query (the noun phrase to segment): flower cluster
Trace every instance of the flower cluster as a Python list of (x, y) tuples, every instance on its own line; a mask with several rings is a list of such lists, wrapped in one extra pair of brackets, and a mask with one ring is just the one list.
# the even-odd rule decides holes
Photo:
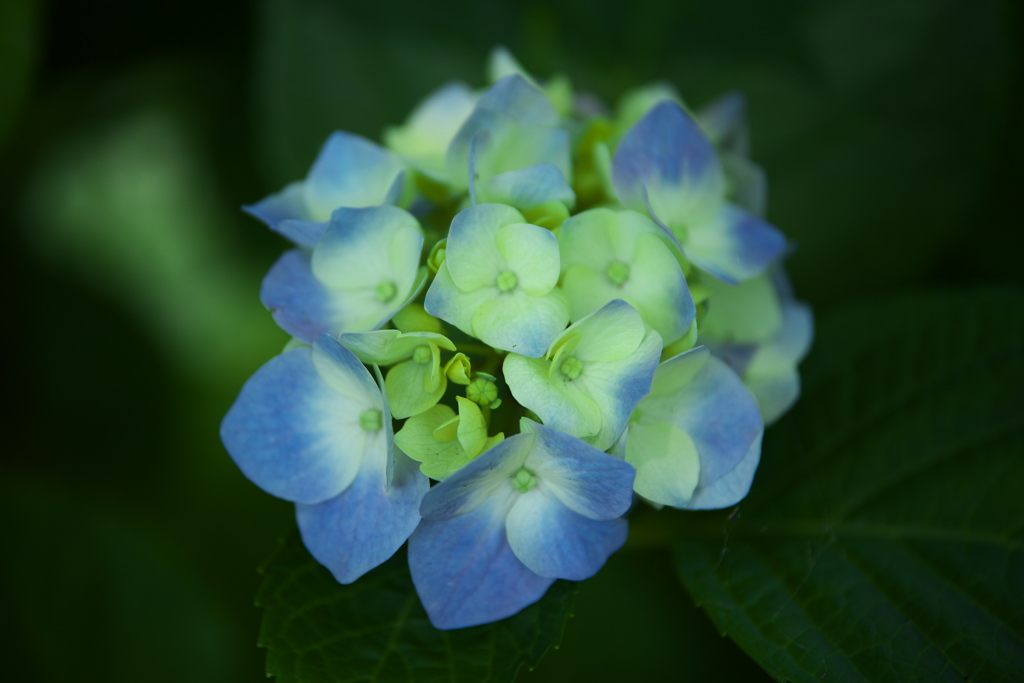
[(343, 583), (352, 582), (393, 555), (408, 540), (411, 577), (434, 626), (455, 629), (505, 618), (539, 599), (555, 580), (590, 578), (627, 539), (626, 514), (636, 500), (689, 510), (732, 506), (746, 495), (757, 467), (764, 426), (790, 407), (800, 390), (796, 366), (811, 341), (809, 309), (793, 299), (780, 264), (787, 242), (764, 218), (765, 184), (762, 170), (747, 158), (742, 99), (731, 94), (694, 115), (671, 89), (657, 85), (629, 93), (613, 115), (592, 97), (575, 95), (562, 77), (539, 84), (500, 48), (491, 58), (491, 86), (480, 93), (455, 82), (431, 94), (402, 126), (385, 131), (385, 146), (337, 131), (327, 141), (305, 178), (245, 209), (296, 244), (273, 265), (263, 282), (261, 299), (293, 341), (248, 381), (221, 425), (223, 443), (245, 476), (267, 492), (295, 503), (298, 527), (309, 552)]

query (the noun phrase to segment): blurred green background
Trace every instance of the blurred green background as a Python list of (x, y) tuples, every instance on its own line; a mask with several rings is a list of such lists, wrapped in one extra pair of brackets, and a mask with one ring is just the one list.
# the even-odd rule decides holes
[[(735, 87), (748, 95), (754, 158), (766, 168), (770, 182), (769, 217), (798, 247), (788, 264), (796, 290), (823, 317), (849, 303), (914, 289), (1024, 280), (1020, 257), (1024, 90), (1022, 9), (1010, 0), (872, 0), (612, 2), (336, 3), (324, 0), (143, 3), (126, 0), (0, 1), (0, 212), (9, 240), (5, 265), (4, 442), (0, 487), (4, 540), (0, 577), (5, 677), (20, 681), (251, 681), (263, 678), (263, 652), (257, 649), (256, 567), (292, 525), (291, 507), (251, 486), (230, 462), (217, 437), (218, 423), (246, 378), (287, 341), (257, 300), (260, 278), (286, 244), (237, 208), (303, 175), (328, 132), (341, 128), (377, 139), (384, 126), (398, 124), (419, 99), (450, 78), (483, 85), (485, 57), (494, 44), (504, 44), (537, 76), (566, 73), (576, 86), (612, 101), (630, 87), (660, 79), (674, 83), (693, 106)], [(764, 677), (732, 642), (721, 638), (675, 580), (666, 550), (648, 548), (619, 552), (597, 578), (583, 584), (562, 645), (522, 680), (755, 681)]]

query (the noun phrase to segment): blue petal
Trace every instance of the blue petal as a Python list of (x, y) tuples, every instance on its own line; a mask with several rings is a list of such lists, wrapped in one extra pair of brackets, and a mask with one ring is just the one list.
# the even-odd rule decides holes
[(304, 197), (304, 183), (296, 182), (288, 185), (280, 193), (272, 194), (253, 205), (243, 206), (243, 210), (264, 222), (272, 229), (280, 233), (297, 244), (308, 247), (314, 247), (326, 227), (325, 223), (311, 221)]
[(572, 436), (537, 423), (526, 421), (523, 425), (533, 433), (537, 440), (526, 461), (526, 465), (558, 500), (572, 511), (589, 518), (599, 520), (615, 519), (625, 513), (631, 505), (635, 468), (623, 460), (609, 455)]
[(376, 278), (391, 278), (399, 296), (405, 296), (416, 280), (423, 242), (423, 235), (416, 218), (404, 210), (393, 206), (383, 205), (363, 208), (340, 208), (333, 212), (322, 238), (313, 253), (312, 268), (317, 278), (334, 288), (347, 289), (371, 288), (377, 284)]
[(474, 203), (491, 202), (506, 204), (523, 209), (534, 207), (549, 201), (559, 201), (571, 209), (575, 204), (575, 195), (561, 171), (551, 163), (540, 163), (529, 167), (499, 174), (475, 185)]
[(353, 484), (337, 497), (316, 505), (296, 505), (296, 518), (305, 545), (316, 560), (329, 569), (340, 583), (351, 583), (392, 556), (413, 532), (420, 520), (419, 507), (421, 499), (429, 488), (429, 480), (418, 471), (418, 464), (400, 452), (396, 454), (392, 486), (388, 488), (384, 458), (366, 459)]
[(671, 399), (676, 415), (674, 423), (693, 438), (698, 450), (701, 468), (698, 488), (708, 487), (735, 470), (745, 458), (763, 430), (763, 423), (755, 400), (735, 372), (719, 359), (712, 356), (705, 347), (698, 347), (663, 363), (658, 373), (692, 372), (693, 364), (704, 362), (685, 386)]
[(512, 479), (527, 460), (536, 440), (531, 434), (519, 434), (504, 440), (469, 463), (448, 478), (434, 486), (424, 497), (420, 510), (421, 516), (426, 520), (439, 521), (470, 513), (496, 497), (504, 498), (514, 494)]
[(704, 214), (721, 200), (724, 190), (724, 179), (716, 151), (695, 121), (674, 102), (664, 101), (655, 106), (624, 136), (617, 149), (612, 164), (613, 185), (620, 200), (629, 208), (644, 211), (650, 205), (653, 216), (671, 228), (686, 226), (695, 216)]
[(385, 458), (387, 446), (385, 439), (362, 431), (358, 426), (358, 416), (367, 406), (332, 391), (314, 368), (311, 349), (299, 348), (275, 357), (256, 372), (246, 383), (221, 425), (221, 438), (230, 455), (245, 475), (259, 487), (271, 494), (294, 502), (318, 503), (338, 495), (353, 483), (363, 458)]
[(422, 521), (409, 540), (409, 564), (413, 582), (432, 624), (439, 629), (455, 629), (493, 622), (512, 615), (541, 598), (555, 579), (542, 577), (528, 569), (514, 554), (506, 538), (504, 523), (510, 501), (503, 499), (492, 499), (472, 512), (443, 521)]
[(777, 258), (782, 255), (786, 248), (785, 236), (774, 227), (755, 215), (733, 204), (725, 204), (714, 218), (706, 223), (692, 225), (684, 249), (686, 256), (697, 266), (724, 281), (733, 284), (760, 274)]
[[(564, 331), (569, 319), (569, 306), (567, 298), (561, 290), (554, 289), (544, 296), (529, 296), (522, 286), (515, 290), (482, 303), (472, 316), (472, 334), (492, 347), (536, 358), (544, 355), (550, 345), (559, 334)], [(537, 226), (537, 230), (547, 231)], [(557, 266), (553, 273), (557, 274)]]
[(311, 220), (326, 220), (334, 210), (340, 207), (366, 207), (397, 201), (396, 183), (400, 194), (401, 180), (404, 169), (400, 161), (389, 151), (362, 137), (344, 132), (335, 132), (327, 140), (310, 170), (305, 182), (305, 197)]
[(384, 408), (384, 394), (367, 370), (352, 351), (342, 345), (337, 339), (325, 333), (321, 335), (313, 342), (312, 351), (313, 364), (321, 378), (331, 390), (354, 401), (367, 404), (372, 403), (375, 408)]
[(560, 170), (565, 178), (571, 179), (572, 170), (569, 132), (561, 128), (524, 125), (503, 112), (478, 109), (466, 122), (452, 142), (446, 155), (446, 165), (450, 181), (461, 187), (469, 178), (467, 171), (471, 170), (473, 178), (488, 178), (504, 172), (521, 169), (540, 163), (550, 163)]
[(317, 222), (297, 220), (284, 220), (277, 224), (276, 230), (300, 246), (314, 248), (324, 233), (328, 224), (325, 222)]
[(473, 335), (472, 319), (475, 311), (483, 304), (497, 297), (499, 293), (493, 288), (482, 288), (468, 293), (458, 288), (451, 276), (447, 260), (442, 263), (425, 296), (424, 305), (426, 312), (457, 327), (468, 335)]
[(298, 220), (303, 221), (310, 220), (304, 197), (304, 183), (300, 181), (291, 183), (284, 188), (280, 192), (269, 195), (255, 204), (242, 206), (243, 210), (265, 223), (272, 229), (280, 231), (279, 225), (282, 221), (291, 220)]
[(741, 460), (736, 464), (734, 468), (715, 481), (706, 484), (699, 483), (692, 496), (684, 508), (696, 510), (719, 509), (734, 505), (743, 499), (749, 491), (760, 459), (763, 431), (757, 437)]
[(738, 370), (747, 386), (755, 396), (766, 425), (774, 423), (795, 403), (800, 394), (800, 377), (797, 366), (808, 351), (813, 338), (813, 316), (810, 308), (806, 305), (793, 300), (783, 302), (783, 322), (778, 334), (757, 348), (743, 370)]
[(451, 141), (446, 154), (446, 165), (450, 182), (461, 188), (468, 179), (467, 172), (472, 165), (474, 175), (481, 174), (486, 177), (544, 162), (553, 163), (567, 179), (572, 174), (569, 133), (559, 128), (559, 116), (554, 106), (545, 94), (520, 76), (512, 75), (503, 78), (482, 95), (472, 113)]
[(288, 333), (305, 342), (310, 344), (323, 333), (336, 333), (341, 329), (344, 318), (343, 307), (343, 298), (323, 285), (312, 273), (310, 253), (300, 249), (285, 252), (272, 267), (263, 280), (260, 295), (262, 303), (272, 311), (275, 321)]
[(548, 97), (537, 87), (518, 74), (512, 74), (502, 78), (483, 94), (477, 104), (477, 109), (501, 112), (523, 125), (538, 126), (556, 126), (560, 123), (558, 113)]
[(570, 510), (555, 498), (545, 494), (543, 481), (538, 487), (521, 496), (515, 503), (506, 520), (508, 541), (516, 555), (529, 569), (542, 576), (578, 581), (590, 578), (604, 565), (608, 557), (624, 545), (628, 532), (628, 523), (622, 519), (597, 521), (580, 515)]

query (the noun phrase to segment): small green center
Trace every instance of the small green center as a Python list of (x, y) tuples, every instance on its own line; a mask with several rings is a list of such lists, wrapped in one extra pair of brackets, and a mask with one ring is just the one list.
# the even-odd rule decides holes
[(394, 282), (390, 280), (385, 280), (378, 283), (375, 288), (375, 295), (378, 301), (385, 303), (391, 301), (397, 293), (397, 288)]
[(520, 493), (526, 493), (536, 486), (537, 482), (535, 476), (528, 470), (524, 467), (519, 470), (513, 479), (513, 484)]
[(577, 379), (581, 373), (583, 366), (581, 362), (576, 357), (572, 356), (564, 359), (560, 366), (560, 371), (571, 380)]
[(621, 286), (628, 280), (630, 273), (630, 269), (629, 265), (621, 261), (615, 261), (606, 268), (606, 276), (610, 281), (616, 285)]
[(359, 417), (359, 423), (361, 428), (368, 432), (372, 432), (379, 431), (383, 425), (382, 414), (380, 410), (374, 409), (367, 409), (362, 412)]
[(422, 345), (415, 348), (412, 357), (415, 363), (422, 364), (426, 364), (430, 362), (432, 358), (432, 353), (429, 345)]
[(516, 288), (518, 284), (517, 276), (510, 270), (504, 270), (497, 276), (496, 285), (501, 292), (508, 292)]
[(467, 386), (466, 393), (467, 398), (477, 404), (483, 406), (490, 406), (497, 399), (498, 391), (496, 384), (491, 380), (478, 376)]

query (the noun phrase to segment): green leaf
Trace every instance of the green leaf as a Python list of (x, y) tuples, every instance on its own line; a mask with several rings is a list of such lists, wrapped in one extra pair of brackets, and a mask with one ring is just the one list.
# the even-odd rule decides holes
[(261, 568), (264, 579), (256, 603), (265, 609), (259, 644), (268, 649), (267, 672), (285, 683), (337, 683), (347, 681), (447, 681), (512, 681), (522, 665), (533, 668), (550, 646), (558, 644), (575, 595), (574, 584), (558, 580), (540, 602), (505, 620), (487, 625), (451, 631), (436, 630), (430, 623), (411, 582), (404, 548), (392, 559), (349, 586), (340, 584), (307, 553), (297, 533), (291, 534)]
[(762, 465), (750, 495), (737, 510), (674, 519), (681, 527), (674, 547), (678, 571), (689, 590), (717, 624), (779, 681), (1024, 681), (1024, 507), (1020, 488), (1024, 477), (1024, 293), (1013, 289), (908, 296), (826, 318), (805, 369), (805, 393), (792, 413), (766, 434)]
[(39, 52), (41, 32), (39, 28), (43, 14), (37, 0), (10, 0), (0, 4), (0, 142), (5, 141), (8, 134), (12, 131), (31, 88)]

